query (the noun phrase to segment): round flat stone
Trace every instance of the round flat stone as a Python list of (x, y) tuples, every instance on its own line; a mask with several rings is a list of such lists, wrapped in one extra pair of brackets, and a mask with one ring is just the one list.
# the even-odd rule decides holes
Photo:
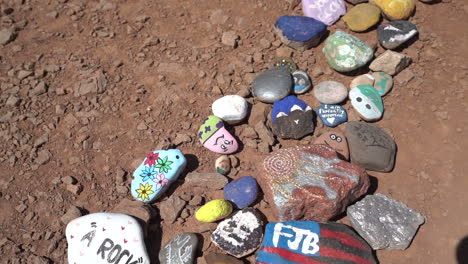
[(183, 233), (178, 235), (166, 244), (160, 251), (159, 256), (159, 260), (161, 264), (194, 264), (195, 255), (198, 244), (198, 240), (197, 236), (193, 233)]
[(351, 89), (359, 85), (374, 85), (375, 78), (371, 75), (373, 74), (364, 74), (357, 77), (352, 80), (349, 87)]
[(393, 81), (392, 77), (388, 74), (384, 72), (376, 72), (372, 73), (373, 78), (374, 76), (375, 81), (373, 86), (381, 96), (385, 95), (392, 89), (393, 85)]
[(324, 125), (331, 127), (335, 127), (347, 121), (347, 114), (346, 109), (339, 105), (332, 105), (322, 104), (316, 111), (317, 114), (322, 121)]
[(294, 93), (297, 94), (302, 94), (306, 92), (311, 88), (312, 84), (310, 78), (306, 72), (301, 70), (297, 70), (291, 75), (293, 75), (294, 83)]
[(329, 146), (335, 150), (341, 158), (346, 159), (344, 160), (349, 160), (349, 149), (346, 137), (345, 136), (341, 131), (337, 130), (332, 130), (334, 131), (329, 131), (322, 134), (315, 140), (314, 144), (324, 144)]
[(251, 176), (244, 176), (233, 181), (227, 184), (224, 188), (224, 195), (225, 199), (230, 201), (235, 204), (239, 208), (244, 208), (250, 206), (256, 200), (258, 192), (258, 186), (256, 180)]
[(273, 103), (287, 96), (291, 93), (293, 86), (293, 81), (291, 73), (287, 70), (281, 67), (276, 67), (276, 68), (268, 70), (258, 75), (255, 79), (253, 85), (252, 92), (255, 97), (259, 100), (266, 103)]
[(352, 31), (360, 32), (365, 31), (375, 25), (380, 19), (381, 10), (377, 6), (370, 4), (366, 3), (357, 5), (350, 9), (342, 19)]
[(246, 100), (242, 97), (238, 95), (227, 95), (223, 97), (216, 100), (212, 105), (212, 110), (214, 115), (220, 118), (226, 122), (230, 124), (235, 124), (241, 122), (246, 116), (248, 112), (248, 104)]
[(359, 85), (351, 90), (349, 93), (349, 97), (351, 101), (352, 106), (357, 112), (361, 118), (367, 121), (374, 121), (378, 120), (382, 117), (384, 110), (382, 99), (375, 88), (369, 85)]
[(315, 86), (313, 92), (315, 97), (320, 103), (325, 104), (337, 104), (345, 100), (348, 95), (348, 91), (346, 87), (342, 84), (338, 82), (332, 81), (324, 81)]
[(371, 0), (371, 2), (378, 6), (389, 20), (404, 20), (409, 18), (415, 8), (415, 0)]
[(297, 66), (292, 59), (293, 58), (287, 57), (281, 57), (273, 59), (272, 63), (272, 67), (281, 67), (286, 69), (291, 73), (297, 70)]
[(304, 50), (314, 46), (318, 45), (322, 35), (326, 32), (326, 25), (322, 22), (310, 17), (304, 16), (282, 16), (275, 22), (275, 30), (278, 35), (283, 43), (288, 46), (295, 49)]
[(392, 21), (388, 23), (382, 23), (377, 29), (377, 37), (380, 43), (384, 48), (389, 49), (396, 49), (404, 43), (415, 36), (418, 32), (417, 26), (408, 21), (404, 20), (395, 20), (397, 21)]

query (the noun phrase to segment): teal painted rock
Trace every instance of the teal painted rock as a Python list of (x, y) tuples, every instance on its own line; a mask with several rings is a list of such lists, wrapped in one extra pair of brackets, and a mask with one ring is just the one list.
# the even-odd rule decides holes
[(342, 72), (348, 72), (359, 68), (367, 64), (373, 57), (373, 49), (363, 41), (356, 37), (342, 31), (338, 31), (328, 37), (322, 50), (330, 66), (337, 71)]
[(393, 85), (393, 81), (392, 77), (388, 74), (384, 72), (375, 72), (371, 74), (374, 78), (375, 82), (373, 86), (381, 96), (385, 95), (392, 89)]
[(349, 92), (349, 97), (351, 101), (353, 108), (357, 111), (361, 118), (367, 121), (375, 121), (381, 119), (383, 114), (384, 110), (383, 102), (380, 95), (374, 87), (370, 85), (358, 85)]
[(140, 201), (148, 203), (152, 202), (163, 194), (167, 190), (171, 183), (177, 179), (186, 166), (186, 159), (180, 150), (174, 149), (167, 150), (158, 150), (150, 152), (147, 156), (138, 168), (137, 168), (133, 174), (133, 179), (131, 185), (131, 192), (134, 198)]

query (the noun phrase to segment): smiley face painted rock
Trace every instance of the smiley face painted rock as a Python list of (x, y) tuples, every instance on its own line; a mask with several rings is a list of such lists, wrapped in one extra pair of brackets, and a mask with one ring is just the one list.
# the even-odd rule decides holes
[(219, 118), (215, 116), (209, 116), (204, 122), (201, 126), (198, 133), (198, 137), (203, 146), (212, 151), (216, 153), (225, 154), (229, 154), (235, 152), (238, 148), (238, 144), (235, 138), (225, 129), (223, 121)]
[(364, 120), (369, 121), (375, 121), (381, 119), (384, 111), (383, 103), (381, 97), (373, 86), (369, 85), (359, 85), (351, 90), (349, 94), (350, 99), (353, 107)]
[(346, 109), (339, 105), (332, 105), (322, 104), (316, 111), (317, 114), (325, 125), (331, 127), (335, 127), (347, 121), (347, 114)]
[(311, 107), (309, 106), (303, 101), (294, 96), (289, 96), (274, 103), (271, 115), (273, 133), (278, 136), (284, 138), (288, 138), (299, 139), (313, 132), (315, 128), (313, 120), (314, 114)]
[(302, 70), (296, 70), (296, 71), (292, 73), (294, 80), (294, 93), (297, 94), (302, 94), (309, 90), (312, 84), (310, 78), (306, 72)]
[(174, 149), (167, 150), (158, 150), (150, 152), (133, 174), (133, 179), (131, 185), (131, 192), (134, 198), (140, 201), (148, 203), (152, 202), (159, 197), (165, 192), (172, 182), (176, 180), (184, 169), (186, 165), (186, 159), (180, 150)]
[(326, 132), (322, 134), (318, 137), (314, 143), (315, 144), (324, 144), (329, 146), (335, 150), (341, 158), (346, 159), (344, 160), (349, 160), (349, 149), (347, 140), (344, 134), (338, 130), (334, 130), (332, 131)]

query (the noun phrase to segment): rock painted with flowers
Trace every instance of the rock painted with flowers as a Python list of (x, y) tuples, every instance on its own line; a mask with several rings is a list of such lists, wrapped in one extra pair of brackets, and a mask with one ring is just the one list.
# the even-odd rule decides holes
[(133, 174), (133, 179), (131, 185), (131, 191), (134, 198), (140, 201), (148, 203), (152, 202), (159, 197), (165, 192), (172, 182), (176, 180), (184, 169), (186, 165), (186, 159), (180, 150), (174, 149), (167, 150), (157, 150), (150, 152)]
[(238, 150), (238, 144), (235, 138), (228, 132), (224, 126), (222, 119), (212, 115), (205, 119), (203, 123), (200, 127), (198, 134), (198, 138), (204, 147), (216, 153), (225, 154), (230, 154)]

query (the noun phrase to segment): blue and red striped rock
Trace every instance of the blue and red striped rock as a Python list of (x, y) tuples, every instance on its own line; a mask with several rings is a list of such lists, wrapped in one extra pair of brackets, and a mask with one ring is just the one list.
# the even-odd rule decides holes
[(289, 221), (278, 223), (269, 223), (266, 227), (265, 234), (261, 250), (257, 254), (256, 260), (258, 264), (332, 264), (343, 263), (372, 264), (376, 263), (372, 250), (366, 242), (350, 228), (344, 224), (336, 223), (320, 223), (312, 221)]
[(363, 168), (340, 159), (332, 148), (326, 145), (311, 145), (307, 146), (299, 146), (277, 150), (266, 157), (263, 163), (263, 171), (257, 179), (267, 199), (272, 206), (273, 212), (279, 221), (302, 220), (326, 221), (343, 212), (348, 205), (366, 192), (369, 186), (369, 177)]

